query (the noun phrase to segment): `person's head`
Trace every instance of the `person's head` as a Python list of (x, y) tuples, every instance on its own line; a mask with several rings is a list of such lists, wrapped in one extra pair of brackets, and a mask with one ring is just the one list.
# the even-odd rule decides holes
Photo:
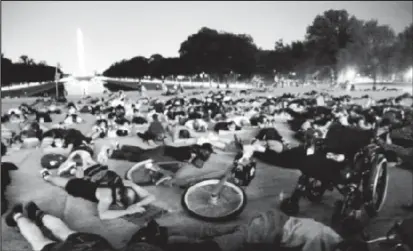
[(139, 197), (134, 189), (130, 187), (121, 185), (122, 186), (116, 186), (113, 188), (114, 198), (114, 203), (123, 208), (127, 208), (132, 205), (138, 202), (139, 198)]
[(200, 123), (196, 118), (193, 123), (193, 127), (195, 131), (198, 131), (200, 128)]
[(212, 153), (214, 153), (214, 151), (212, 145), (209, 143), (203, 143), (200, 148), (198, 157), (203, 161), (207, 161)]
[(236, 125), (234, 121), (230, 121), (228, 124), (228, 129), (231, 131), (235, 131), (236, 129)]
[(115, 108), (115, 113), (117, 117), (120, 117), (125, 115), (125, 108), (123, 106), (119, 105)]
[(154, 113), (156, 114), (153, 114), (152, 117), (153, 121), (158, 121), (159, 119), (158, 114)]

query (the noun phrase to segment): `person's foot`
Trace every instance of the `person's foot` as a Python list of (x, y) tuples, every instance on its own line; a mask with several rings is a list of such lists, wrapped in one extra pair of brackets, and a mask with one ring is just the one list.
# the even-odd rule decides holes
[(17, 226), (16, 217), (19, 213), (21, 215), (23, 212), (23, 205), (21, 204), (15, 204), (17, 205), (13, 206), (12, 210), (6, 215), (5, 220), (6, 224), (10, 227), (15, 227)]
[(38, 225), (41, 225), (41, 221), (42, 215), (44, 215), (43, 211), (33, 202), (31, 201), (25, 206), (25, 210), (27, 213), (27, 217)]
[(413, 203), (408, 204), (402, 205), (402, 209), (406, 210), (407, 211), (413, 212)]

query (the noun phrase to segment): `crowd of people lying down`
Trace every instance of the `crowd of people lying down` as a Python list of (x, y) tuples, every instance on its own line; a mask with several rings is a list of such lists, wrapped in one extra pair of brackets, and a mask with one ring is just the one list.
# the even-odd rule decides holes
[[(146, 190), (145, 186), (159, 185), (186, 187), (194, 180), (179, 179), (179, 173), (202, 169), (215, 150), (232, 151), (241, 142), (229, 137), (223, 137), (226, 133), (255, 129), (258, 133), (248, 141), (252, 147), (244, 149), (243, 158), (256, 158), (272, 165), (303, 170), (307, 168), (305, 160), (298, 158), (295, 151), (311, 137), (324, 138), (328, 148), (348, 157), (375, 137), (379, 137), (379, 142), (386, 150), (386, 157), (401, 167), (413, 169), (413, 115), (412, 96), (407, 94), (381, 100), (374, 100), (367, 96), (352, 98), (348, 96), (335, 97), (325, 93), (284, 94), (277, 97), (248, 97), (245, 91), (235, 92), (222, 90), (205, 94), (202, 98), (175, 96), (164, 102), (156, 98), (142, 98), (135, 100), (126, 97), (123, 92), (111, 93), (101, 98), (86, 97), (76, 103), (65, 100), (38, 100), (33, 104), (23, 104), (10, 110), (2, 116), (2, 156), (21, 149), (40, 148), (43, 153), (39, 178), (66, 191), (70, 196), (79, 197), (95, 203), (100, 220), (108, 220), (139, 213), (144, 214), (146, 206), (155, 205), (170, 211), (174, 211)], [(275, 208), (255, 215), (247, 224), (228, 227), (163, 227), (153, 220), (138, 229), (123, 250), (211, 250), (264, 250), (275, 247), (287, 250), (332, 250), (344, 238), (362, 231), (365, 226), (365, 218), (362, 212), (348, 219), (348, 229), (337, 230), (311, 219), (288, 216)], [(96, 234), (76, 232), (60, 219), (47, 213), (31, 201), (8, 206), (6, 187), (13, 182), (12, 175), (19, 175), (19, 167), (10, 162), (1, 162), (1, 188), (2, 212), (9, 227), (16, 227), (35, 250), (115, 250), (108, 241)], [(114, 171), (116, 167), (108, 167), (108, 159), (131, 161), (144, 168), (131, 168), (123, 178)], [(119, 144), (120, 137), (136, 137), (137, 141), (149, 144), (149, 148)], [(281, 124), (287, 125), (301, 144), (288, 141), (277, 128)], [(92, 114), (96, 120), (87, 133), (75, 128), (77, 124), (84, 124)], [(160, 167), (155, 163), (166, 157), (179, 161), (179, 165)], [(49, 229), (56, 237), (52, 240), (41, 231), (45, 228)], [(97, 147), (98, 142), (109, 138), (114, 139), (102, 147)], [(413, 202), (406, 202), (405, 209), (413, 212)], [(59, 115), (64, 120), (55, 121)]]

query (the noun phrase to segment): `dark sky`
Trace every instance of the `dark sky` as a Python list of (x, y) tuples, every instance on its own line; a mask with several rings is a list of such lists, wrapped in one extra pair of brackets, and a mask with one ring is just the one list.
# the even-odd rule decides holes
[(317, 15), (329, 9), (345, 9), (351, 14), (362, 19), (377, 19), (379, 23), (389, 25), (398, 33), (412, 22), (412, 1), (398, 2), (293, 2), (120, 2), (89, 2), (85, 1), (73, 2), (44, 2), (36, 1), (16, 2), (1, 2), (2, 54), (16, 61), (23, 53), (38, 61), (43, 60), (52, 65), (60, 62), (65, 72), (76, 73), (79, 67), (77, 52), (77, 28), (81, 29), (83, 34), (86, 68), (88, 72), (104, 70), (115, 61), (139, 55), (148, 56), (159, 53), (165, 56), (177, 56), (180, 45), (189, 35), (195, 33), (203, 26), (236, 33), (246, 33), (252, 36), (257, 45), (265, 49), (272, 49), (276, 40), (282, 38), (286, 42), (303, 39), (307, 27)]

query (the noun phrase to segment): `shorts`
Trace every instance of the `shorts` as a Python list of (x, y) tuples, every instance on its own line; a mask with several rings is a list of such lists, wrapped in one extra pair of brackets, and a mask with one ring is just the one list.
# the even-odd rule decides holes
[(52, 243), (45, 246), (41, 251), (113, 251), (115, 250), (107, 240), (100, 236), (95, 234), (85, 233), (76, 233), (70, 235), (65, 241), (61, 242)]

